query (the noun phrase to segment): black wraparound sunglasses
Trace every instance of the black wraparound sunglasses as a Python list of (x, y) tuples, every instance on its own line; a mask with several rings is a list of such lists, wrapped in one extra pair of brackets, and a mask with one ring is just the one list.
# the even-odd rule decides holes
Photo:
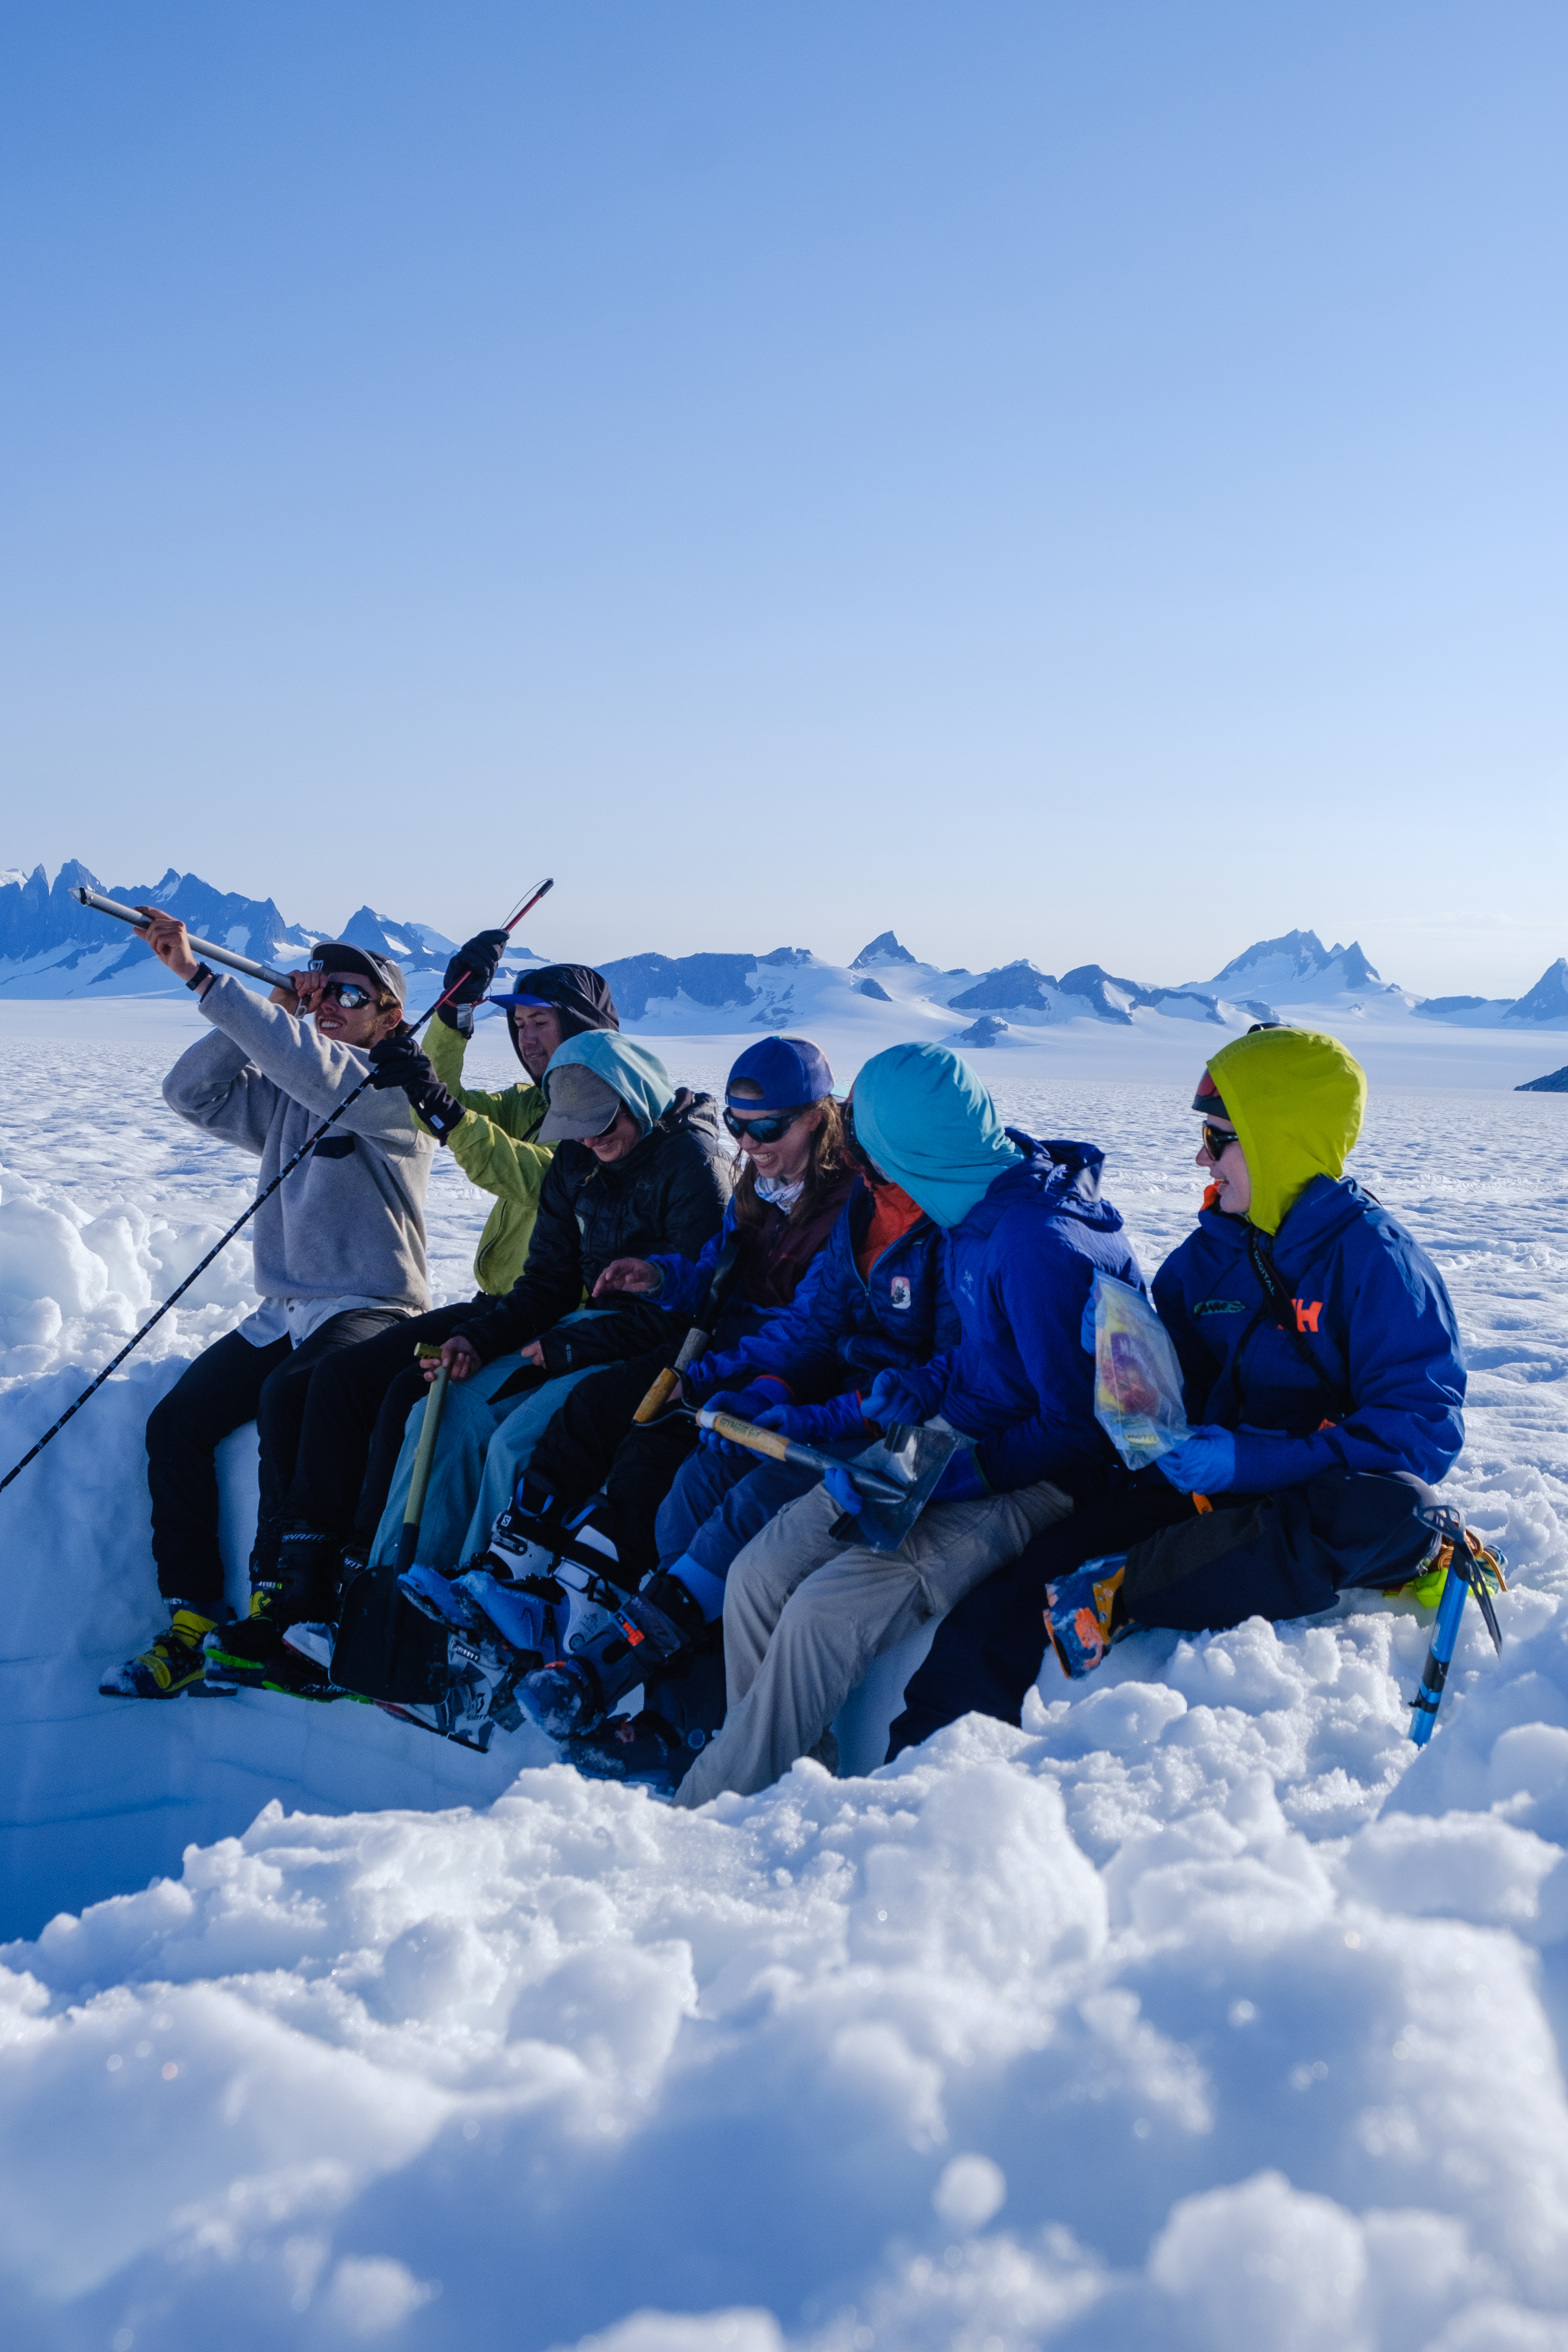
[(1206, 1120), (1202, 1123), (1202, 1141), (1211, 1159), (1217, 1162), (1226, 1149), (1231, 1144), (1238, 1141), (1239, 1138), (1234, 1129), (1222, 1129)]
[(776, 1114), (769, 1113), (753, 1116), (739, 1115), (727, 1106), (723, 1113), (723, 1123), (731, 1137), (742, 1142), (750, 1140), (764, 1145), (777, 1139), (803, 1115), (805, 1105)]

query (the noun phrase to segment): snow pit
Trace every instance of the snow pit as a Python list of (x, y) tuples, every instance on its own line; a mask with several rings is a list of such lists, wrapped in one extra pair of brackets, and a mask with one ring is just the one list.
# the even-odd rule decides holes
[[(140, 1446), (145, 1410), (195, 1352), (244, 1310), (247, 1261), (222, 1266), (3, 1499), (12, 1580), (4, 1682), (7, 1946), (0, 1981), (0, 2319), (18, 2347), (441, 2347), (494, 2334), (543, 2352), (982, 2352), (1202, 2345), (1207, 2352), (1564, 2352), (1568, 2345), (1568, 1621), (1565, 1232), (1557, 1134), (1534, 1097), (1496, 1099), (1479, 1150), (1444, 1097), (1383, 1093), (1356, 1165), (1439, 1255), (1479, 1369), (1454, 1496), (1511, 1555), (1500, 1662), (1471, 1613), (1433, 1746), (1417, 1755), (1405, 1732), (1429, 1622), (1405, 1605), (1362, 1601), (1313, 1622), (1129, 1641), (1080, 1694), (1049, 1672), (1016, 1729), (971, 1717), (894, 1766), (837, 1780), (803, 1763), (776, 1790), (689, 1816), (577, 1778), (521, 1737), (481, 1760), (356, 1706), (311, 1709), (261, 1696), (137, 1709), (96, 1699), (97, 1672), (155, 1622)], [(0, 1313), (10, 1318), (0, 1416), (5, 1464), (25, 1449), (246, 1197), (245, 1172), (165, 1118), (155, 1092), (164, 1056), (54, 1050), (0, 1176)], [(1096, 1136), (1148, 1270), (1182, 1234), (1197, 1197), (1184, 1092), (1067, 1085), (1004, 1106), (1037, 1130)], [(437, 1283), (459, 1296), (481, 1210), (450, 1170), (437, 1177)], [(246, 1433), (226, 1464), (237, 1580), (245, 1546)], [(680, 1074), (712, 1080), (726, 1055), (680, 1046)]]

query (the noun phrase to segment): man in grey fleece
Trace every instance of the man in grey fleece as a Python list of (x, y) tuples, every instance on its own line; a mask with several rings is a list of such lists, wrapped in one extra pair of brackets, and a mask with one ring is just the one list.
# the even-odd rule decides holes
[[(423, 1205), (436, 1141), (415, 1127), (401, 1091), (369, 1091), (258, 1211), (252, 1229), (258, 1308), (244, 1324), (203, 1352), (153, 1412), (146, 1427), (154, 1553), (172, 1624), (142, 1654), (103, 1677), (104, 1695), (163, 1698), (203, 1687), (203, 1641), (224, 1613), (215, 1450), (222, 1437), (254, 1416), (260, 1439), (260, 1509), (251, 1567), (253, 1624), (241, 1639), (269, 1653), (281, 1647), (280, 1626), (320, 1611), (320, 1594), (291, 1591), (288, 1562), (279, 1559), (279, 1513), (289, 1485), (310, 1370), (329, 1350), (352, 1345), (429, 1306)], [(370, 1070), (369, 1051), (399, 1028), (405, 992), (402, 971), (386, 959), (341, 942), (318, 945), (307, 968), (265, 1002), (239, 982), (196, 963), (182, 922), (149, 907), (148, 945), (193, 992), (212, 1033), (184, 1054), (163, 1084), (164, 1101), (181, 1117), (259, 1157), (263, 1186)]]

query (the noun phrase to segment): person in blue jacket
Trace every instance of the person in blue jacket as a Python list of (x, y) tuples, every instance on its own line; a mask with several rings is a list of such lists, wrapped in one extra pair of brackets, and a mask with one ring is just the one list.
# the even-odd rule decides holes
[[(726, 1349), (711, 1350), (680, 1377), (686, 1396), (846, 1457), (864, 1449), (878, 1433), (864, 1418), (864, 1399), (879, 1371), (916, 1369), (957, 1342), (961, 1330), (942, 1278), (943, 1231), (913, 1200), (861, 1159), (846, 1139), (846, 1150), (860, 1174), (825, 1247), (807, 1270), (792, 1303)], [(655, 1521), (660, 1573), (693, 1601), (708, 1625), (721, 1616), (727, 1572), (739, 1553), (778, 1511), (817, 1482), (817, 1472), (769, 1460), (705, 1432), (702, 1444), (687, 1456)], [(618, 1717), (567, 1740), (567, 1759), (589, 1776), (637, 1780), (668, 1793), (723, 1720), (725, 1699), (722, 1661), (695, 1638), (689, 1651), (673, 1650), (645, 1680), (645, 1708), (634, 1717)]]
[(1260, 1027), (1220, 1050), (1206, 1067), (1193, 1105), (1204, 1119), (1198, 1161), (1212, 1179), (1196, 1230), (1159, 1270), (1152, 1297), (1181, 1361), (1189, 1435), (1177, 1448), (1028, 1547), (1013, 1566), (977, 1589), (942, 1627), (892, 1730), (890, 1755), (972, 1709), (1016, 1722), (1049, 1640), (1069, 1675), (1090, 1671), (1121, 1632), (1141, 1624), (1195, 1631), (1321, 1612), (1344, 1586), (1399, 1586), (1440, 1549), (1422, 1514), (1462, 1445), (1466, 1375), (1454, 1312), (1439, 1272), (1399, 1221), (1342, 1171), (1363, 1124), (1365, 1075), (1337, 1039), (1308, 1031)]
[(1093, 1414), (1091, 1367), (1079, 1344), (1079, 1327), (1097, 1269), (1136, 1284), (1141, 1280), (1118, 1213), (1098, 1191), (1103, 1155), (1092, 1144), (1041, 1143), (1005, 1129), (979, 1077), (951, 1047), (923, 1044), (895, 1046), (867, 1063), (856, 1080), (851, 1110), (857, 1149), (943, 1230), (942, 1275), (960, 1325), (956, 1343), (920, 1369), (880, 1371), (862, 1402), (871, 1423), (937, 1422), (965, 1438), (913, 1531), (893, 1553), (836, 1538), (830, 1530), (855, 1494), (847, 1478), (819, 1485), (782, 1510), (742, 1552), (728, 1577), (723, 1620), (729, 1711), (720, 1735), (700, 1753), (674, 1799), (690, 1808), (728, 1789), (747, 1793), (769, 1785), (817, 1745), (872, 1659), (954, 1601), (1106, 1480), (1115, 1457)]

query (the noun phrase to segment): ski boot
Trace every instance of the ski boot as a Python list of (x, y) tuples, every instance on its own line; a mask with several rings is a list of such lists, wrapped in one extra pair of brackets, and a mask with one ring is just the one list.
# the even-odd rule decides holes
[(397, 1588), (405, 1599), (431, 1621), (465, 1632), (478, 1631), (484, 1622), (483, 1615), (459, 1583), (460, 1570), (445, 1570), (416, 1561), (396, 1578)]
[(626, 1693), (670, 1668), (689, 1654), (705, 1627), (701, 1611), (682, 1585), (667, 1574), (657, 1573), (639, 1592), (625, 1599), (611, 1615), (609, 1623), (567, 1657), (529, 1674), (519, 1686), (518, 1698), (524, 1712), (551, 1738), (560, 1740), (595, 1730)]
[(646, 1788), (653, 1794), (667, 1797), (674, 1793), (709, 1735), (699, 1730), (683, 1736), (660, 1716), (646, 1710), (632, 1717), (610, 1717), (593, 1732), (573, 1736), (564, 1742), (564, 1759), (584, 1777)]
[(1121, 1591), (1128, 1555), (1121, 1553), (1090, 1560), (1076, 1572), (1047, 1586), (1045, 1618), (1047, 1634), (1064, 1673), (1070, 1678), (1080, 1678), (1102, 1662), (1110, 1646), (1131, 1629)]
[(150, 1699), (171, 1699), (185, 1694), (227, 1696), (226, 1691), (207, 1685), (204, 1639), (213, 1632), (216, 1621), (186, 1607), (175, 1605), (168, 1629), (155, 1638), (147, 1650), (104, 1674), (99, 1685), (100, 1695)]
[(268, 1689), (315, 1700), (329, 1700), (342, 1694), (322, 1675), (315, 1660), (285, 1644), (286, 1629), (299, 1622), (329, 1628), (337, 1592), (337, 1546), (332, 1537), (296, 1522), (281, 1531), (277, 1576), (256, 1580), (247, 1616), (209, 1633), (205, 1646), (213, 1670), (224, 1680), (243, 1687)]

